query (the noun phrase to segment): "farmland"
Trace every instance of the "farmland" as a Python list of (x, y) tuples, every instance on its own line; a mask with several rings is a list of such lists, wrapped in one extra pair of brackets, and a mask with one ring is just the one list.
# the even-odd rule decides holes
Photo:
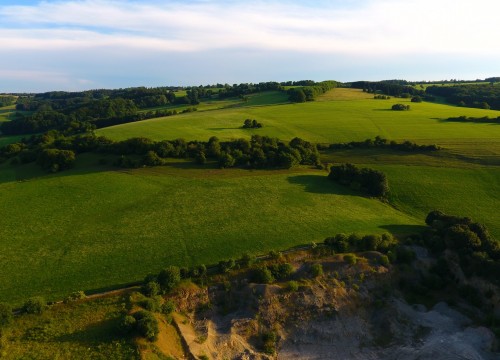
[[(411, 231), (422, 224), (426, 213), (434, 209), (471, 217), (486, 224), (496, 237), (500, 238), (500, 225), (494, 215), (500, 203), (500, 127), (492, 124), (455, 123), (442, 121), (451, 116), (499, 116), (498, 111), (463, 108), (431, 103), (411, 103), (411, 111), (399, 112), (389, 110), (392, 104), (410, 102), (405, 99), (377, 100), (359, 90), (335, 89), (312, 102), (297, 104), (286, 103), (286, 96), (278, 91), (251, 95), (247, 101), (235, 99), (202, 102), (197, 112), (131, 123), (100, 129), (96, 133), (116, 140), (134, 137), (147, 137), (157, 140), (181, 138), (206, 141), (212, 135), (224, 140), (260, 134), (290, 140), (295, 137), (318, 143), (359, 141), (379, 135), (390, 140), (410, 140), (420, 144), (437, 144), (444, 149), (432, 155), (398, 153), (393, 151), (363, 150), (323, 151), (323, 162), (350, 162), (375, 168), (387, 174), (391, 190), (388, 202), (367, 198), (327, 180), (326, 171), (302, 167), (284, 170), (219, 169), (213, 164), (198, 166), (189, 161), (173, 160), (161, 168), (117, 169), (100, 161), (103, 156), (88, 154), (79, 156), (74, 170), (48, 175), (33, 164), (11, 166), (6, 163), (0, 165), (0, 190), (2, 194), (0, 229), (0, 299), (16, 304), (33, 295), (43, 295), (50, 299), (60, 298), (72, 291), (104, 289), (137, 280), (170, 264), (182, 266), (213, 263), (248, 252), (257, 254), (323, 239), (336, 233), (378, 233), (389, 231), (399, 234)], [(242, 123), (247, 118), (256, 119), (265, 126), (260, 129), (242, 129)]]

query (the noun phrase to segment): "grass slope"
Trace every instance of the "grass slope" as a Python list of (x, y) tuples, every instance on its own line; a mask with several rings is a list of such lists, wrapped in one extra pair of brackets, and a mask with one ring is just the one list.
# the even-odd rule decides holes
[(181, 169), (172, 167), (123, 171), (86, 172), (75, 170), (21, 182), (11, 181), (5, 176), (0, 187), (2, 194), (2, 215), (0, 222), (0, 299), (15, 302), (35, 294), (41, 294), (51, 298), (60, 297), (74, 290), (93, 289), (140, 279), (149, 272), (154, 272), (169, 264), (185, 265), (213, 263), (225, 258), (240, 256), (244, 252), (260, 253), (314, 241), (321, 241), (326, 237), (339, 232), (379, 233), (394, 225), (418, 224), (422, 222), (401, 213), (379, 201), (357, 196), (327, 180), (325, 172), (307, 170), (293, 171), (261, 171), (202, 169)]
[[(493, 124), (481, 124), (446, 122), (441, 120), (454, 116), (493, 117), (500, 116), (500, 111), (466, 108), (430, 103), (411, 103), (411, 110), (403, 112), (389, 110), (393, 103), (410, 103), (408, 99), (377, 100), (364, 98), (365, 94), (361, 90), (347, 89), (335, 89), (323, 97), (323, 101), (298, 104), (284, 104), (254, 107), (250, 106), (186, 114), (120, 125), (102, 129), (98, 133), (114, 139), (122, 139), (138, 136), (143, 136), (158, 140), (179, 138), (205, 140), (212, 136), (227, 139), (242, 137), (249, 137), (253, 134), (267, 135), (287, 140), (297, 136), (315, 142), (331, 143), (366, 139), (377, 135), (396, 140), (408, 139), (423, 143), (436, 143), (458, 149), (486, 141), (496, 142), (495, 151), (499, 155), (500, 126)], [(255, 118), (265, 126), (261, 129), (241, 129), (242, 124), (245, 118)], [(332, 101), (336, 97), (341, 100)]]

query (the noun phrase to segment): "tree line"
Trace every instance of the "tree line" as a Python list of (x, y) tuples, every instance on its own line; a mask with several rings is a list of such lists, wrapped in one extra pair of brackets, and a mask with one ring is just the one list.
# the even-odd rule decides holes
[(462, 106), (479, 108), (500, 110), (500, 86), (497, 86), (492, 83), (491, 85), (480, 85), (466, 84), (450, 86), (430, 86), (426, 88), (426, 94), (444, 97), (447, 102), (458, 106)]
[[(373, 139), (367, 139), (363, 141), (357, 142), (354, 141), (346, 143), (336, 143), (328, 145), (327, 148), (332, 150), (343, 149), (365, 148), (367, 149), (374, 148), (391, 149), (399, 151), (410, 152), (416, 152), (437, 151), (441, 148), (435, 144), (429, 145), (419, 145), (413, 142), (407, 140), (399, 143), (394, 140), (390, 141), (379, 136), (377, 136)], [(322, 149), (326, 147), (318, 145)]]
[(323, 94), (339, 85), (336, 81), (325, 81), (316, 83), (305, 86), (296, 87), (288, 90), (289, 100), (293, 102), (299, 103), (309, 101), (314, 101), (318, 95)]
[(461, 116), (459, 117), (451, 117), (446, 119), (446, 121), (455, 122), (463, 122), (482, 123), (489, 123), (500, 124), (500, 116), (496, 118), (482, 117), (471, 117)]
[(187, 141), (183, 139), (156, 141), (144, 137), (132, 138), (121, 141), (114, 141), (105, 137), (88, 134), (67, 137), (55, 131), (51, 131), (41, 135), (34, 135), (22, 142), (10, 144), (0, 148), (0, 159), (10, 159), (11, 163), (27, 163), (36, 161), (42, 168), (51, 171), (58, 171), (68, 169), (74, 164), (76, 155), (88, 152), (118, 156), (114, 165), (122, 167), (134, 168), (144, 166), (157, 166), (165, 164), (167, 158), (190, 158), (201, 164), (205, 164), (209, 160), (216, 161), (221, 168), (226, 168), (238, 166), (249, 168), (289, 168), (298, 164), (307, 165), (319, 165), (320, 157), (316, 145), (296, 137), (289, 142), (265, 136), (253, 135), (250, 140), (244, 139), (238, 139), (230, 141), (220, 141), (215, 137), (211, 137), (207, 142), (199, 141)]
[(380, 171), (368, 168), (361, 168), (349, 163), (348, 163), (331, 166), (328, 178), (342, 185), (347, 186), (355, 190), (360, 190), (371, 196), (378, 197), (386, 197), (389, 191), (389, 187), (386, 175)]

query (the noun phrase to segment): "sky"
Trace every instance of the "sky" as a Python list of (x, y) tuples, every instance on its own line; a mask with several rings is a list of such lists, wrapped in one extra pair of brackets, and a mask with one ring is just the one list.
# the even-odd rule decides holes
[(398, 79), (415, 80), (476, 79), (500, 75), (500, 47), (498, 41), (500, 33), (500, 0), (339, 0), (321, 1), (271, 0), (263, 1), (213, 0), (184, 1), (136, 0), (72, 0), (21, 1), (0, 0), (0, 92), (37, 92), (55, 90), (74, 91), (88, 89), (145, 86), (192, 85), (312, 79), (344, 81)]

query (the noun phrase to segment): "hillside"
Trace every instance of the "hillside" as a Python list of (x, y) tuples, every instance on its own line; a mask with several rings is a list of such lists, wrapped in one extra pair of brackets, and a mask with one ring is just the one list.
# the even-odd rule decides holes
[[(90, 154), (79, 155), (74, 169), (54, 174), (47, 174), (34, 165), (0, 165), (0, 189), (3, 195), (0, 234), (0, 251), (3, 255), (0, 299), (16, 304), (33, 295), (43, 295), (49, 299), (56, 299), (76, 290), (96, 290), (134, 281), (169, 264), (185, 266), (212, 263), (248, 252), (258, 253), (321, 240), (338, 232), (378, 233), (389, 231), (399, 234), (409, 233), (422, 224), (423, 215), (436, 208), (473, 217), (487, 225), (495, 237), (500, 238), (500, 225), (493, 214), (499, 206), (500, 127), (490, 124), (455, 123), (442, 121), (451, 116), (497, 116), (498, 112), (428, 103), (411, 104), (412, 110), (404, 113), (387, 110), (395, 100), (373, 100), (360, 90), (334, 89), (313, 102), (298, 104), (283, 104), (284, 99), (277, 91), (252, 95), (247, 102), (236, 99), (224, 101), (223, 109), (213, 109), (217, 104), (201, 103), (199, 111), (165, 118), (147, 120), (100, 129), (97, 133), (117, 140), (135, 136), (165, 139), (205, 140), (214, 135), (222, 139), (241, 137), (249, 138), (252, 134), (274, 136), (289, 140), (297, 136), (313, 142), (328, 143), (361, 140), (380, 135), (392, 140), (410, 140), (422, 144), (436, 144), (444, 148), (436, 153), (423, 154), (374, 149), (326, 150), (321, 151), (321, 162), (350, 162), (379, 169), (388, 175), (391, 192), (387, 203), (361, 196), (356, 192), (330, 182), (326, 179), (327, 172), (302, 166), (288, 170), (217, 169), (216, 164), (195, 165), (190, 161), (171, 159), (166, 166), (123, 170), (110, 165), (115, 160), (108, 155)], [(241, 129), (245, 118), (256, 119), (265, 126), (260, 129)]]

